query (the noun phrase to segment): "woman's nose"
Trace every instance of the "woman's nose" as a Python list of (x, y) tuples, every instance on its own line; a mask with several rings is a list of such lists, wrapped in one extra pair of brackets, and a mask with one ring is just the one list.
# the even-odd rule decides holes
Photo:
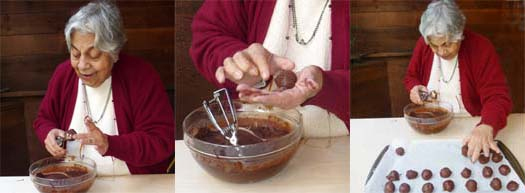
[(442, 48), (438, 48), (438, 55), (442, 56), (446, 55), (446, 49)]
[(80, 70), (84, 70), (89, 68), (90, 67), (89, 62), (84, 58), (86, 57), (82, 56), (79, 59), (78, 67)]

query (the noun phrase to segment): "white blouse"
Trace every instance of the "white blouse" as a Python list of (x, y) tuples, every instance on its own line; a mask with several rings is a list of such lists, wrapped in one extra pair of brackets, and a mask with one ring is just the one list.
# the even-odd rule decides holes
[[(463, 103), (461, 93), (461, 88), (459, 70), (459, 65), (458, 56), (457, 56), (450, 60), (446, 60), (434, 54), (433, 62), (430, 76), (427, 88), (430, 90), (435, 90), (439, 93), (438, 98), (439, 101), (444, 101), (452, 104), (454, 116), (462, 117), (467, 116), (471, 116), (466, 110)], [(448, 83), (444, 82), (448, 80)]]
[[(100, 155), (93, 145), (85, 145), (82, 150), (85, 157), (92, 159), (96, 162), (97, 170), (97, 175), (105, 176), (106, 175), (129, 175), (130, 173), (128, 168), (125, 162), (112, 156), (104, 156)], [(111, 76), (98, 87), (96, 88), (85, 86), (90, 107), (93, 121), (98, 120), (103, 112), (111, 85)], [(84, 123), (84, 117), (88, 115), (87, 111), (84, 104), (84, 98), (82, 80), (79, 79), (77, 94), (77, 98), (71, 122), (69, 128), (74, 129), (78, 133), (87, 133), (87, 129)], [(108, 135), (118, 135), (118, 132), (113, 102), (113, 94), (111, 93), (106, 111), (98, 123), (95, 124), (102, 132)], [(80, 156), (80, 143), (77, 141), (71, 141), (67, 143), (67, 153), (73, 155)]]
[[(303, 45), (297, 43), (293, 26), (293, 17), (291, 9), (289, 7), (291, 0), (277, 0), (265, 39), (263, 45), (267, 50), (276, 55), (287, 57), (295, 63), (295, 67), (294, 71), (297, 72), (310, 65), (315, 65), (324, 70), (331, 70), (331, 55), (332, 51), (331, 34), (331, 7), (327, 6), (319, 24), (319, 28), (315, 36), (309, 44)], [(348, 130), (344, 122), (335, 115), (320, 107), (312, 105), (299, 106), (297, 110), (302, 113), (305, 136), (314, 137), (342, 136), (348, 134)], [(299, 33), (299, 37), (306, 41), (311, 37), (326, 1), (322, 0), (311, 1), (295, 0), (296, 11)]]

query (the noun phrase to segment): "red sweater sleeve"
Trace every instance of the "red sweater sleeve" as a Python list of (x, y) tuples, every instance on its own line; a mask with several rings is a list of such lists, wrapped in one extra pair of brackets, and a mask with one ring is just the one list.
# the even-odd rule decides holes
[[(40, 104), (39, 110), (36, 118), (33, 123), (33, 127), (38, 138), (43, 145), (45, 139), (47, 135), (51, 129), (56, 128), (64, 130), (69, 128), (62, 128), (64, 121), (63, 121), (65, 113), (64, 112), (67, 108), (68, 100), (64, 99), (62, 93), (67, 91), (62, 90), (74, 87), (72, 82), (67, 78), (68, 74), (68, 70), (71, 71), (71, 67), (67, 61), (66, 62), (59, 64), (53, 74), (48, 84), (48, 88), (44, 97)], [(75, 96), (68, 96), (71, 97), (76, 96), (76, 94), (72, 94)]]
[(423, 74), (422, 76), (424, 57), (424, 52), (426, 45), (423, 38), (421, 37), (420, 37), (416, 44), (416, 46), (414, 50), (409, 64), (407, 68), (406, 74), (404, 79), (405, 89), (406, 89), (408, 93), (414, 86), (419, 85), (424, 85)]
[(479, 61), (479, 63), (472, 64), (476, 79), (476, 88), (479, 95), (482, 106), (480, 123), (491, 125), (494, 130), (494, 137), (505, 125), (506, 127), (507, 117), (512, 108), (512, 102), (509, 93), (509, 89), (507, 85), (506, 79), (499, 62), (499, 58), (495, 50), (490, 41), (486, 40), (487, 44), (478, 46), (479, 48), (484, 47), (483, 52), (469, 54), (472, 56), (487, 56), (474, 61)]
[(303, 105), (315, 105), (323, 108), (328, 110), (336, 115), (345, 122), (348, 129), (349, 127), (350, 113), (349, 109), (350, 97), (349, 85), (350, 81), (350, 74), (348, 70), (334, 70), (330, 71), (323, 71), (323, 88), (317, 95), (306, 101)]
[(199, 72), (210, 82), (219, 87), (226, 87), (231, 90), (235, 90), (235, 83), (228, 81), (222, 85), (218, 83), (215, 77), (215, 73), (218, 67), (222, 66), (225, 58), (231, 56), (236, 52), (247, 48), (247, 17), (241, 1), (205, 1), (194, 17), (192, 25), (192, 44), (190, 50), (190, 54), (193, 60), (193, 63)]

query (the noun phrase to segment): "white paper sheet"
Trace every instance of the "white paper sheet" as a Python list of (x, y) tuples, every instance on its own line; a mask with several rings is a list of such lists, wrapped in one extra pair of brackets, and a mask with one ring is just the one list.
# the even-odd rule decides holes
[[(498, 177), (502, 183), (502, 189), (497, 193), (512, 193), (506, 189), (507, 183), (513, 180), (519, 184), (519, 189), (513, 193), (525, 193), (525, 186), (505, 157), (501, 162), (497, 163), (490, 161), (487, 164), (473, 163), (461, 154), (461, 149), (462, 145), (460, 140), (426, 140), (412, 141), (394, 140), (386, 152), (377, 167), (374, 173), (366, 185), (365, 190), (366, 193), (384, 193), (384, 186), (387, 181), (386, 176), (393, 170), (399, 171), (400, 176), (400, 180), (392, 182), (396, 185), (396, 192), (399, 192), (399, 186), (403, 183), (409, 184), (412, 192), (422, 192), (422, 185), (430, 181), (434, 186), (434, 192), (437, 193), (443, 192), (443, 182), (449, 179), (453, 180), (455, 187), (453, 192), (458, 193), (469, 192), (464, 186), (467, 180), (461, 176), (461, 172), (465, 167), (470, 169), (472, 172), (470, 179), (474, 179), (477, 183), (477, 193), (491, 193), (495, 192), (490, 186), (490, 182), (494, 177)], [(506, 176), (501, 175), (498, 170), (499, 166), (504, 164), (508, 165), (511, 169), (511, 173)], [(486, 166), (492, 167), (493, 173), (492, 177), (486, 179), (482, 175), (482, 169)], [(427, 181), (422, 180), (421, 174), (424, 169), (430, 169), (433, 175), (431, 179)], [(448, 178), (442, 178), (439, 173), (443, 167), (447, 167), (452, 171), (452, 175)], [(414, 170), (418, 172), (418, 177), (411, 180), (407, 179), (405, 173), (409, 170)], [(395, 149), (399, 147), (403, 147), (405, 151), (404, 156), (400, 156), (395, 153)]]

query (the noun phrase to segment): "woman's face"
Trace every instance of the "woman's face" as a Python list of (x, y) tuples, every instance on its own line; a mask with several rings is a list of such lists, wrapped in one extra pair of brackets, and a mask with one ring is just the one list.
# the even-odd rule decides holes
[(95, 35), (92, 33), (83, 33), (74, 31), (71, 36), (71, 45), (70, 56), (71, 64), (77, 75), (87, 86), (93, 87), (97, 87), (101, 85), (111, 74), (111, 70), (113, 65), (112, 59), (110, 54), (99, 50), (94, 47)]
[(458, 54), (461, 42), (460, 41), (454, 42), (449, 42), (445, 36), (438, 37), (434, 36), (431, 36), (427, 39), (429, 40), (429, 45), (433, 52), (442, 58), (447, 60), (451, 60), (452, 59)]

